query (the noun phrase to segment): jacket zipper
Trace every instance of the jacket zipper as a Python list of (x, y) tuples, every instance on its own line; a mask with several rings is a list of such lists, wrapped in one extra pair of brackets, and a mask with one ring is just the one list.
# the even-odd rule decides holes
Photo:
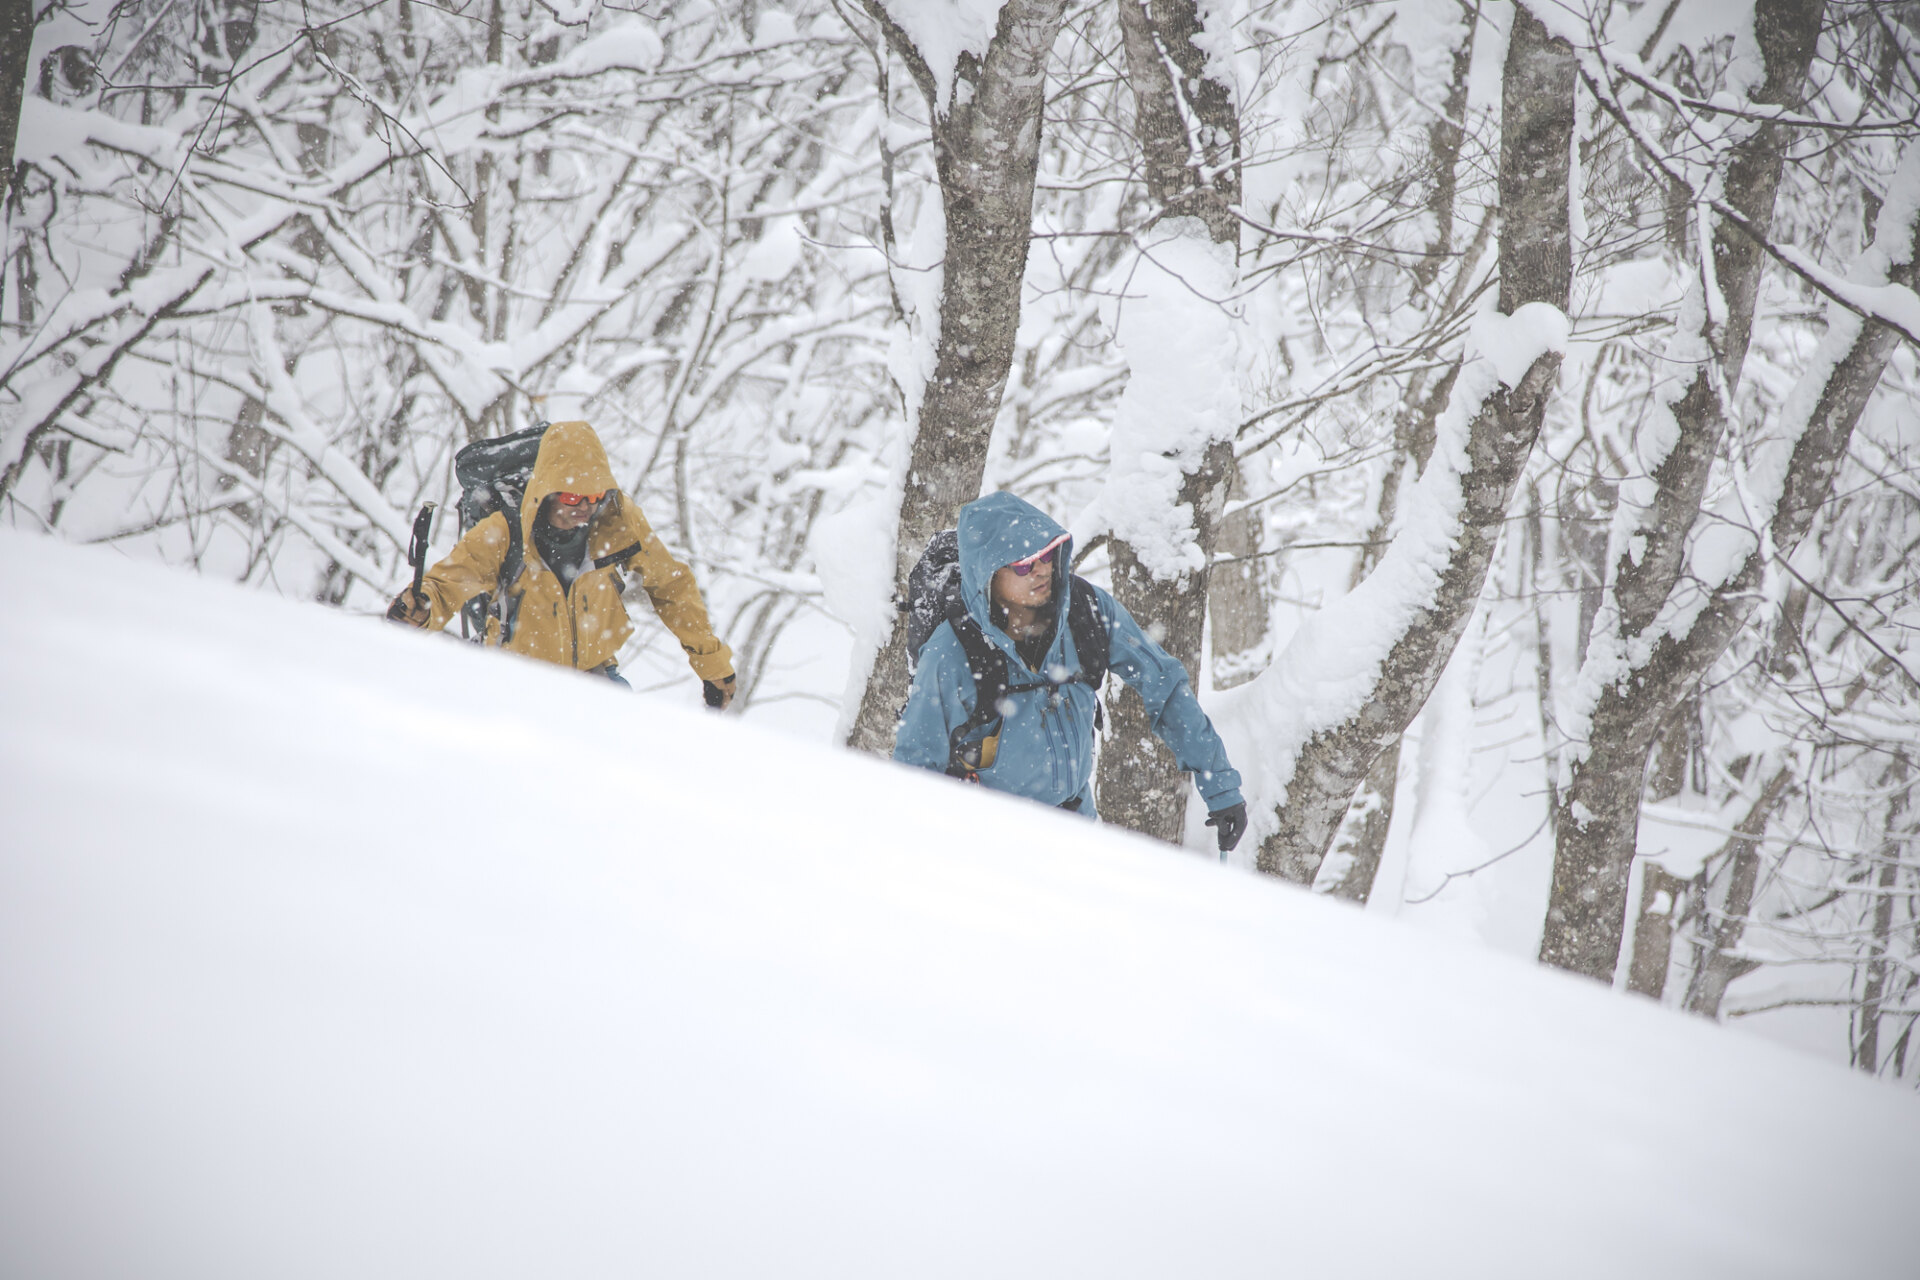
[[(1061, 755), (1067, 744), (1058, 712), (1058, 686), (1049, 684), (1043, 696), (1044, 700), (1041, 708), (1042, 722), (1047, 736), (1050, 767), (1050, 777), (1055, 794), (1062, 787), (1061, 764)], [(1034, 673), (1046, 679), (1045, 673), (1051, 653), (1051, 649), (1041, 658), (1041, 671)]]
[[(577, 618), (574, 606), (573, 583), (563, 587), (563, 598), (566, 602), (569, 620), (569, 632), (571, 649), (570, 658), (570, 665), (578, 670), (578, 651)], [(575, 575), (574, 584), (578, 583), (582, 575)]]

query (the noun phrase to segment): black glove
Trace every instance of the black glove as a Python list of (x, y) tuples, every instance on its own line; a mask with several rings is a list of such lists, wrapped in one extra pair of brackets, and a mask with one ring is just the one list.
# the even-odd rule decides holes
[(386, 620), (414, 627), (425, 627), (430, 619), (431, 603), (424, 594), (409, 586), (394, 598), (385, 614)]
[(1247, 811), (1245, 803), (1241, 802), (1210, 813), (1204, 825), (1216, 828), (1218, 849), (1223, 854), (1234, 849), (1246, 831), (1247, 825)]
[(717, 683), (710, 680), (703, 680), (703, 694), (707, 707), (716, 710), (724, 710), (730, 703), (733, 697), (735, 688), (735, 676), (730, 674)]

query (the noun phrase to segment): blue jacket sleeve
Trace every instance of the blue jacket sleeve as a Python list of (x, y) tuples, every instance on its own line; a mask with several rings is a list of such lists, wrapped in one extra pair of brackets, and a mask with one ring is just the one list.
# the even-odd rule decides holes
[(949, 736), (952, 729), (967, 721), (966, 699), (973, 694), (973, 682), (960, 645), (950, 626), (940, 626), (924, 645), (898, 729), (892, 758), (898, 762), (944, 773), (949, 762)]
[(1141, 695), (1153, 730), (1171, 750), (1181, 769), (1191, 772), (1210, 813), (1242, 802), (1239, 774), (1231, 767), (1222, 741), (1193, 693), (1184, 667), (1144, 633), (1130, 613), (1107, 592), (1095, 587), (1096, 602), (1107, 624), (1110, 638), (1110, 669)]

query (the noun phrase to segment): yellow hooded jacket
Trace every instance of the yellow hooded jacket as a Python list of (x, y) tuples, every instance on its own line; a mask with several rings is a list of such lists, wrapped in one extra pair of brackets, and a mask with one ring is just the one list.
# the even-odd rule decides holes
[[(661, 620), (678, 637), (696, 675), (718, 682), (733, 673), (730, 649), (715, 636), (691, 569), (674, 558), (653, 532), (636, 504), (619, 492), (601, 442), (586, 421), (554, 423), (544, 434), (520, 510), (525, 566), (506, 592), (508, 608), (518, 607), (507, 650), (586, 671), (611, 663), (634, 629), (621, 598), (627, 572), (637, 572)], [(427, 571), (421, 586), (431, 605), (428, 629), (444, 629), (472, 597), (494, 590), (511, 542), (506, 513), (496, 513), (472, 527), (447, 557)], [(566, 590), (557, 575), (542, 563), (532, 535), (543, 500), (552, 492), (607, 493), (590, 526), (587, 556), (594, 561), (637, 547), (622, 563), (586, 568)], [(489, 618), (486, 644), (499, 646), (499, 621)]]

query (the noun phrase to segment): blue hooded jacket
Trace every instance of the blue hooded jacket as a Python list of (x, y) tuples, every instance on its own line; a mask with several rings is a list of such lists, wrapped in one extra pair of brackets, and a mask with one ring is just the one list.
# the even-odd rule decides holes
[[(1128, 611), (1103, 589), (1071, 581), (1072, 541), (1065, 542), (1055, 562), (1055, 630), (1039, 673), (1027, 667), (1010, 636), (994, 623), (989, 601), (990, 582), (997, 569), (1038, 552), (1066, 532), (1055, 521), (1019, 497), (1000, 491), (965, 505), (960, 512), (957, 531), (963, 602), (985, 637), (1007, 655), (1010, 687), (1045, 678), (1066, 682), (1081, 669), (1066, 619), (1071, 590), (1089, 590), (1110, 638), (1110, 670), (1141, 694), (1154, 732), (1167, 744), (1181, 768), (1191, 772), (1210, 813), (1241, 802), (1240, 777), (1229, 763), (1222, 742), (1191, 691), (1186, 670), (1143, 632)], [(1008, 693), (995, 759), (977, 774), (982, 785), (1057, 806), (1080, 798), (1082, 813), (1093, 816), (1091, 779), (1097, 694), (1082, 682)], [(940, 772), (949, 764), (949, 734), (967, 720), (976, 692), (963, 649), (950, 624), (942, 622), (924, 646), (898, 730), (893, 759)]]

